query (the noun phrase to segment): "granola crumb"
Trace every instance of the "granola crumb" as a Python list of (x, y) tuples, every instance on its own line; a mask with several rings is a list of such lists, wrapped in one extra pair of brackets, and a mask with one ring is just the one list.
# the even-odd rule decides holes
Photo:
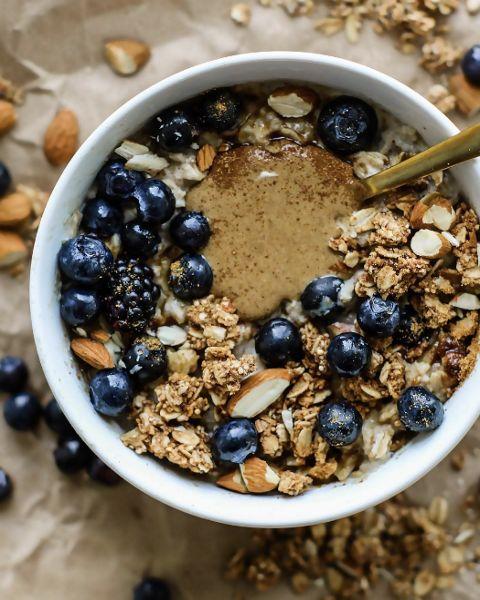
[(312, 478), (307, 475), (298, 472), (288, 471), (289, 470), (281, 472), (280, 477), (280, 482), (278, 488), (279, 492), (287, 495), (294, 496), (298, 495), (306, 490), (312, 482)]

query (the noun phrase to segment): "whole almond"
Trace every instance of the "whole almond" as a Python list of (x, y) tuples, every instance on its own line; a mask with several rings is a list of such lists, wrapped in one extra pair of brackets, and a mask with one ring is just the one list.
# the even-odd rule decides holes
[(198, 151), (196, 156), (196, 160), (198, 168), (203, 172), (209, 169), (212, 165), (215, 158), (216, 154), (215, 148), (209, 144), (204, 144)]
[(23, 240), (17, 233), (6, 231), (0, 231), (0, 268), (10, 267), (18, 263), (22, 260), (26, 259), (28, 252), (27, 248)]
[(442, 257), (449, 253), (452, 249), (452, 245), (442, 233), (428, 229), (420, 229), (415, 233), (410, 242), (410, 246), (413, 252), (418, 256), (426, 258), (437, 259)]
[(410, 224), (414, 229), (431, 228), (436, 228), (442, 231), (448, 231), (455, 221), (456, 217), (455, 211), (450, 201), (437, 193), (433, 193), (418, 202), (414, 206), (410, 216)]
[(103, 344), (99, 342), (86, 338), (76, 338), (71, 341), (71, 348), (74, 354), (83, 361), (96, 369), (114, 368), (114, 364), (111, 355)]
[(253, 457), (246, 460), (240, 467), (242, 478), (248, 491), (252, 493), (265, 493), (273, 490), (277, 488), (280, 480), (278, 474), (269, 466), (267, 462), (256, 457)]
[(104, 343), (106, 343), (111, 337), (110, 333), (101, 328), (96, 328), (98, 329), (91, 330), (89, 334), (92, 339), (99, 342)]
[(8, 102), (4, 100), (0, 100), (0, 136), (8, 131), (13, 127), (15, 123), (17, 118), (15, 109), (12, 103)]
[(150, 49), (145, 43), (130, 39), (122, 39), (109, 41), (104, 46), (105, 58), (113, 70), (119, 75), (126, 76), (134, 74), (147, 62), (150, 57)]
[(14, 192), (0, 199), (0, 226), (9, 227), (16, 226), (20, 224), (30, 216), (32, 208), (30, 200), (24, 193)]
[(53, 166), (60, 166), (67, 163), (76, 151), (78, 145), (79, 127), (77, 118), (74, 112), (68, 109), (61, 109), (54, 118), (47, 129), (44, 138), (44, 152), (47, 159)]

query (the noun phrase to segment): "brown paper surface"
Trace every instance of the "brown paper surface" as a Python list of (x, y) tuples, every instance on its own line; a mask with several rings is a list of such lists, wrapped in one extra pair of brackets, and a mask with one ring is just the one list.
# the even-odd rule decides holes
[[(314, 31), (311, 19), (300, 17), (293, 20), (282, 11), (262, 8), (255, 3), (250, 27), (239, 28), (228, 18), (231, 2), (221, 0), (0, 0), (0, 73), (29, 90), (15, 129), (0, 141), (0, 159), (9, 165), (17, 183), (33, 183), (47, 190), (53, 186), (60, 172), (47, 164), (41, 149), (43, 131), (60, 106), (72, 108), (79, 116), (83, 140), (110, 112), (136, 93), (167, 75), (197, 63), (230, 54), (263, 50), (297, 50), (326, 53), (355, 60), (389, 73), (423, 93), (433, 83), (428, 75), (416, 66), (417, 57), (400, 55), (389, 36), (377, 37), (366, 24), (359, 44), (350, 45), (342, 33), (329, 39)], [(105, 489), (80, 476), (68, 479), (57, 472), (51, 454), (56, 441), (43, 424), (36, 433), (17, 433), (7, 428), (0, 417), (0, 465), (10, 473), (16, 484), (14, 498), (0, 508), (0, 599), (5, 600), (51, 600), (130, 599), (133, 585), (146, 573), (164, 576), (173, 582), (180, 599), (233, 598), (238, 588), (221, 580), (221, 565), (230, 551), (249, 534), (246, 530), (209, 523), (167, 508), (125, 484), (113, 489)], [(28, 318), (27, 277), (14, 280), (0, 274), (0, 355), (7, 353), (23, 355), (32, 367), (31, 386), (47, 401), (48, 393), (36, 359)], [(470, 451), (464, 471), (455, 474), (445, 462), (410, 491), (412, 497), (426, 504), (435, 493), (445, 493), (451, 498), (461, 498), (478, 480), (478, 455), (472, 451), (480, 445), (480, 426), (470, 433), (462, 445)], [(153, 55), (146, 67), (133, 78), (119, 78), (102, 60), (102, 44), (108, 37), (134, 36), (152, 45)], [(467, 46), (477, 42), (480, 20), (461, 11), (448, 22), (453, 26), (452, 37)], [(479, 597), (480, 587), (471, 573), (461, 574), (456, 589), (443, 597), (470, 600)], [(265, 599), (294, 597), (285, 586), (264, 595)], [(248, 589), (244, 597), (257, 596)], [(305, 597), (319, 597), (314, 591)]]

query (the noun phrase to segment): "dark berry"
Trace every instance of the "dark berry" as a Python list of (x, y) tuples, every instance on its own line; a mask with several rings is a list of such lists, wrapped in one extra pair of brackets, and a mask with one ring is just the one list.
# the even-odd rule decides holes
[(361, 99), (349, 96), (339, 96), (326, 104), (321, 111), (318, 118), (317, 129), (319, 136), (327, 148), (340, 154), (351, 154), (368, 148), (374, 140), (378, 126), (378, 121), (375, 110)]
[(257, 451), (258, 437), (254, 424), (249, 420), (244, 417), (239, 419), (233, 419), (219, 426), (215, 431), (213, 435), (213, 443), (216, 456), (220, 461), (241, 464), (251, 455)]
[(167, 152), (181, 152), (188, 149), (191, 145), (195, 138), (197, 133), (195, 124), (191, 116), (184, 110), (180, 108), (170, 108), (163, 111), (154, 118), (151, 124), (151, 130), (152, 138), (158, 145), (163, 150)]
[(155, 255), (161, 240), (159, 233), (144, 223), (138, 220), (134, 220), (124, 225), (121, 236), (123, 251), (130, 256), (144, 258), (148, 258)]
[(465, 77), (473, 86), (480, 86), (480, 44), (476, 44), (466, 52), (462, 60), (461, 66)]
[(122, 201), (129, 200), (134, 192), (137, 186), (142, 183), (145, 179), (141, 173), (137, 171), (127, 169), (121, 161), (115, 161), (106, 164), (100, 171), (97, 177), (99, 195), (109, 200), (118, 200)]
[(55, 462), (59, 470), (66, 474), (74, 474), (84, 469), (88, 464), (91, 458), (91, 452), (84, 442), (74, 435), (60, 440), (58, 445), (53, 453)]
[(315, 279), (307, 285), (302, 294), (300, 299), (304, 310), (310, 317), (319, 319), (322, 321), (328, 321), (338, 315), (341, 311), (343, 307), (339, 297), (344, 281), (336, 276), (323, 276)]
[(134, 381), (141, 385), (149, 383), (157, 379), (166, 372), (168, 364), (166, 351), (163, 345), (158, 338), (144, 335), (136, 339), (124, 355), (123, 360), (128, 373)]
[(119, 207), (102, 198), (94, 198), (86, 202), (83, 209), (83, 217), (81, 223), (81, 227), (88, 232), (95, 233), (98, 237), (105, 238), (111, 237), (114, 234), (120, 232), (123, 221), (123, 213)]
[(20, 431), (25, 431), (33, 429), (37, 425), (42, 413), (42, 407), (36, 396), (27, 392), (22, 392), (9, 397), (4, 404), (4, 416), (8, 425), (14, 429)]
[(209, 224), (207, 219), (201, 212), (193, 211), (188, 211), (177, 214), (170, 222), (170, 234), (175, 245), (186, 251), (193, 252), (199, 250), (207, 244), (211, 233)]
[(0, 196), (3, 196), (8, 190), (11, 184), (11, 176), (9, 170), (4, 163), (0, 161)]
[(169, 285), (175, 295), (183, 300), (191, 300), (201, 298), (207, 296), (211, 289), (213, 282), (213, 272), (207, 260), (201, 254), (185, 253), (170, 265)]
[(28, 378), (28, 369), (25, 363), (21, 358), (12, 356), (6, 356), (0, 359), (0, 391), (14, 393), (19, 391), (26, 385)]
[(62, 245), (58, 255), (58, 261), (60, 270), (66, 277), (75, 282), (90, 285), (96, 284), (109, 273), (113, 265), (113, 257), (110, 251), (102, 241), (92, 234), (81, 234), (74, 238), (66, 241)]
[(363, 420), (360, 414), (356, 408), (348, 402), (344, 401), (332, 401), (322, 407), (319, 413), (317, 426), (319, 434), (330, 446), (337, 447), (341, 447), (351, 444), (357, 439), (361, 432)]
[(121, 482), (121, 478), (117, 474), (104, 463), (98, 457), (94, 456), (87, 466), (87, 471), (91, 479), (97, 482), (107, 486), (113, 486)]
[(242, 104), (240, 98), (230, 90), (226, 89), (215, 89), (206, 93), (199, 97), (197, 107), (197, 115), (198, 121), (203, 128), (220, 132), (232, 129), (238, 124), (242, 109)]
[(154, 577), (145, 577), (134, 589), (133, 600), (170, 600), (172, 596), (169, 586), (164, 580)]
[(0, 502), (7, 500), (11, 495), (13, 491), (13, 486), (12, 481), (9, 475), (0, 467)]
[(72, 287), (63, 291), (60, 298), (60, 311), (62, 319), (70, 325), (75, 326), (86, 324), (95, 318), (98, 314), (100, 310), (100, 297), (97, 291), (93, 289), (80, 287)]
[(170, 220), (174, 213), (175, 209), (175, 197), (169, 186), (159, 180), (151, 178), (147, 180), (136, 188), (132, 198), (136, 203), (138, 219), (144, 223), (153, 224), (162, 224)]
[(262, 325), (255, 338), (255, 345), (256, 351), (264, 363), (269, 367), (280, 367), (291, 361), (297, 362), (301, 360), (303, 356), (303, 350), (301, 337), (298, 329), (292, 322), (285, 318), (273, 318)]
[(412, 347), (416, 346), (420, 343), (426, 332), (425, 327), (420, 317), (410, 305), (405, 305), (400, 312), (400, 321), (394, 335), (394, 341), (407, 347)]
[(62, 411), (56, 399), (52, 398), (45, 407), (44, 412), (44, 418), (47, 425), (51, 430), (61, 436), (65, 436), (74, 435), (74, 431), (72, 427)]
[(417, 386), (407, 388), (398, 401), (397, 406), (400, 419), (406, 429), (413, 432), (424, 432), (434, 430), (442, 423), (444, 416), (444, 407), (440, 400), (432, 393), (423, 387)]
[(114, 417), (118, 416), (129, 407), (133, 399), (134, 392), (132, 383), (129, 376), (125, 370), (121, 370), (116, 368), (99, 370), (93, 377), (90, 382), (90, 399), (95, 409), (101, 414)]
[(357, 318), (361, 328), (367, 334), (383, 338), (391, 336), (395, 333), (400, 323), (400, 306), (395, 300), (384, 300), (379, 294), (375, 294), (363, 301), (358, 310)]
[(343, 377), (351, 377), (359, 375), (369, 363), (371, 356), (371, 349), (365, 338), (361, 335), (355, 332), (346, 332), (335, 336), (330, 343), (327, 352), (327, 358), (330, 365), (334, 372)]
[(157, 300), (160, 296), (160, 288), (153, 282), (153, 272), (151, 268), (139, 259), (120, 258), (116, 262), (105, 285), (105, 289), (103, 293), (103, 306), (106, 317), (114, 329), (126, 332), (141, 332), (148, 326), (155, 312)]

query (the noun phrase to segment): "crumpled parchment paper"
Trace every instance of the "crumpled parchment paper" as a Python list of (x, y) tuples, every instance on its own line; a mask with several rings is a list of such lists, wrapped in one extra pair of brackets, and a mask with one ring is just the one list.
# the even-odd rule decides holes
[[(46, 190), (51, 189), (60, 172), (47, 164), (41, 149), (43, 131), (60, 106), (72, 108), (79, 117), (82, 140), (116, 107), (149, 85), (170, 74), (197, 63), (230, 54), (263, 50), (297, 50), (327, 53), (355, 60), (389, 73), (424, 93), (433, 80), (416, 65), (417, 57), (400, 55), (389, 36), (377, 37), (366, 25), (359, 43), (351, 46), (341, 33), (329, 39), (314, 31), (312, 21), (303, 17), (292, 19), (281, 10), (262, 8), (252, 1), (253, 17), (249, 28), (238, 27), (228, 18), (231, 2), (216, 0), (0, 0), (0, 74), (27, 88), (26, 102), (19, 110), (19, 121), (14, 130), (0, 141), (0, 159), (9, 165), (17, 183), (33, 183)], [(0, 599), (5, 600), (51, 600), (130, 599), (133, 585), (146, 573), (163, 576), (172, 581), (180, 599), (232, 598), (243, 588), (221, 581), (221, 566), (235, 546), (248, 537), (249, 531), (206, 522), (167, 508), (126, 484), (107, 490), (81, 476), (65, 477), (56, 470), (51, 454), (56, 440), (43, 424), (35, 433), (17, 433), (7, 428), (0, 417), (0, 465), (10, 473), (15, 482), (14, 499), (0, 507)], [(7, 353), (23, 355), (31, 367), (31, 387), (47, 401), (48, 392), (35, 356), (28, 315), (28, 283), (26, 275), (14, 280), (2, 274), (0, 278), (0, 355)], [(427, 503), (434, 494), (443, 493), (452, 499), (461, 498), (479, 480), (478, 456), (473, 450), (480, 446), (480, 427), (475, 428), (462, 444), (469, 451), (465, 470), (455, 474), (446, 461), (409, 492), (418, 502)], [(102, 45), (108, 38), (135, 37), (152, 45), (152, 59), (142, 71), (132, 78), (119, 78), (102, 60)], [(480, 17), (470, 17), (462, 10), (450, 20), (453, 38), (468, 46), (478, 41)], [(460, 576), (457, 588), (443, 597), (472, 600), (480, 595), (480, 587), (471, 572)], [(265, 599), (294, 597), (285, 586), (265, 595)], [(246, 598), (257, 596), (252, 590), (244, 590)], [(315, 591), (305, 597), (318, 597)]]

